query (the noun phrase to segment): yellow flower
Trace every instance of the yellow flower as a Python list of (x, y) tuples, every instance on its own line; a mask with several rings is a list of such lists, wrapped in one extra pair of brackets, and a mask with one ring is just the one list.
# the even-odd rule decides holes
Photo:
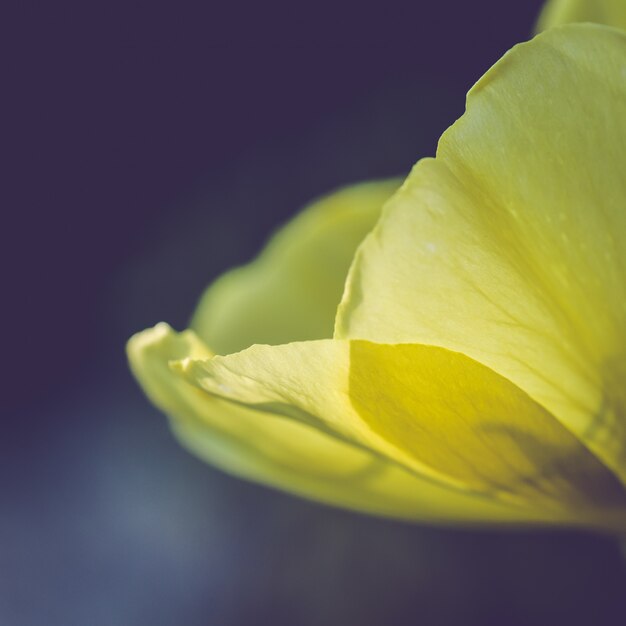
[[(376, 220), (379, 208), (396, 183), (375, 183), (342, 191), (313, 206), (277, 235), (255, 264), (226, 275), (208, 290), (189, 330), (178, 335), (163, 323), (130, 339), (128, 351), (133, 370), (151, 400), (172, 418), (173, 430), (192, 451), (229, 472), (335, 505), (406, 519), (444, 522), (557, 524), (626, 531), (626, 291), (626, 95), (626, 34), (601, 26), (575, 25), (552, 29), (507, 53), (469, 92), (466, 113), (441, 137), (436, 159), (422, 159), (386, 205), (382, 217), (355, 254), (341, 297), (343, 283), (354, 248)], [(333, 311), (340, 299), (333, 332)]]
[(544, 6), (538, 20), (536, 28), (538, 33), (551, 27), (568, 23), (583, 22), (591, 22), (626, 29), (626, 2), (622, 0), (549, 0)]

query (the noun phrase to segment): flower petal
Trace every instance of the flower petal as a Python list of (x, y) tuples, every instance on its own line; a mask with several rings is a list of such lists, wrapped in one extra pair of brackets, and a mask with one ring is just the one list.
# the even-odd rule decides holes
[(551, 519), (603, 524), (620, 517), (622, 526), (626, 521), (626, 493), (614, 476), (567, 430), (544, 409), (506, 379), (464, 355), (431, 346), (374, 344), (366, 341), (323, 340), (278, 346), (256, 346), (234, 355), (204, 360), (189, 359), (174, 365), (202, 389), (252, 409), (280, 414), (361, 447), (411, 470), (418, 479), (457, 490), (457, 494), (474, 494), (478, 502), (491, 500), (518, 504)]
[(575, 25), (552, 29), (506, 54), (471, 90), (465, 115), (442, 136), (436, 160), (421, 161), (389, 204), (382, 219), (356, 255), (336, 324), (336, 336), (387, 342), (427, 343), (462, 352), (510, 379), (563, 423), (626, 481), (626, 249), (621, 239), (626, 232), (626, 35), (601, 26)]
[(626, 29), (626, 3), (622, 0), (548, 0), (542, 10), (536, 28), (537, 32), (556, 26), (568, 23), (581, 22), (591, 22), (619, 28)]
[(223, 275), (206, 291), (194, 316), (191, 326), (216, 353), (225, 354), (238, 351), (255, 343), (279, 344), (291, 341), (331, 337), (335, 313), (355, 250), (377, 221), (382, 205), (400, 185), (400, 180), (393, 179), (355, 185), (336, 192), (312, 204), (284, 227), (273, 237), (257, 260)]
[(168, 366), (171, 360), (188, 358), (209, 359), (212, 355), (192, 331), (176, 334), (164, 323), (132, 337), (128, 345), (128, 354), (133, 371), (151, 401), (170, 416), (172, 428), (183, 444), (203, 459), (232, 474), (330, 504), (380, 515), (412, 520), (476, 522), (528, 522), (551, 521), (539, 513), (464, 494), (416, 477), (397, 465), (301, 423), (267, 411), (252, 410), (207, 393), (190, 384)]

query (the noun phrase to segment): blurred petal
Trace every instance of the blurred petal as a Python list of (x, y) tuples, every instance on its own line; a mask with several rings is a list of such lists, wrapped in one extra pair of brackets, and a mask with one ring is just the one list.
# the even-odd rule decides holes
[(255, 343), (279, 344), (297, 340), (328, 338), (332, 336), (334, 318), (351, 261), (358, 246), (377, 221), (382, 206), (402, 181), (394, 179), (360, 184), (343, 189), (312, 204), (284, 227), (273, 237), (256, 261), (222, 275), (206, 292), (194, 316), (191, 326), (216, 353), (226, 354), (238, 351)]
[(190, 384), (168, 366), (171, 360), (189, 358), (210, 358), (211, 354), (192, 331), (176, 334), (164, 323), (132, 337), (128, 345), (128, 354), (134, 374), (153, 403), (170, 416), (173, 429), (183, 444), (203, 459), (232, 474), (331, 504), (375, 514), (413, 520), (480, 522), (529, 522), (546, 521), (545, 514), (505, 505), (485, 498), (477, 498), (417, 477), (397, 466), (354, 446), (329, 436), (310, 426), (267, 411), (251, 410), (207, 393)]
[(256, 346), (234, 355), (204, 360), (188, 359), (175, 365), (193, 382), (205, 390), (253, 409), (283, 415), (403, 465), (420, 478), (476, 495), (477, 501), (486, 498), (522, 505), (540, 511), (548, 519), (591, 520), (596, 509), (604, 509), (608, 517), (598, 516), (600, 525), (621, 516), (622, 524), (626, 518), (626, 494), (617, 479), (568, 430), (512, 383), (468, 357), (439, 348), (419, 345), (384, 345), (361, 341), (326, 340), (277, 346)]
[(367, 339), (384, 343), (426, 343), (462, 352), (511, 380), (560, 420), (620, 476), (626, 480), (626, 251), (622, 241), (626, 228), (626, 79), (626, 36), (618, 31), (594, 25), (576, 25), (553, 29), (513, 49), (478, 82), (468, 96), (466, 114), (441, 137), (436, 160), (422, 160), (389, 204), (380, 222), (356, 255), (336, 324), (336, 337)]
[(591, 22), (619, 28), (626, 29), (626, 2), (622, 0), (550, 0), (544, 5), (535, 30), (538, 32), (567, 23), (582, 22)]

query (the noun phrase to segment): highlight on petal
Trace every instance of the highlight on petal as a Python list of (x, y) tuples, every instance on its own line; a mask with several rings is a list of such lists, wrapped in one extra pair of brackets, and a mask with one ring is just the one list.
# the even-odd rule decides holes
[(216, 353), (226, 354), (238, 351), (255, 343), (279, 344), (292, 341), (332, 337), (334, 317), (351, 261), (358, 246), (377, 221), (383, 204), (401, 184), (399, 179), (392, 179), (353, 185), (329, 195), (312, 204), (279, 231), (255, 261), (223, 275), (206, 290), (190, 325)]
[(539, 17), (536, 28), (536, 32), (540, 32), (549, 28), (569, 23), (591, 22), (622, 29), (626, 29), (626, 3), (622, 0), (549, 0), (544, 6)]
[(466, 113), (441, 137), (436, 158), (418, 163), (356, 255), (336, 322), (335, 337), (365, 339), (382, 343), (423, 343), (461, 352), (506, 377), (557, 418), (626, 482), (626, 395), (623, 384), (626, 367), (626, 248), (622, 241), (626, 228), (626, 175), (626, 35), (599, 25), (574, 25), (551, 29), (506, 54), (469, 92)]
[(204, 359), (193, 366), (194, 371), (213, 355), (192, 331), (176, 333), (165, 323), (131, 337), (128, 346), (128, 356), (134, 373), (146, 393), (155, 405), (169, 415), (174, 432), (183, 444), (200, 457), (231, 474), (331, 504), (374, 514), (410, 520), (514, 523), (521, 522), (552, 522), (554, 517), (483, 498), (478, 498), (418, 477), (377, 455), (331, 436), (309, 425), (273, 412), (273, 407), (251, 409), (244, 406), (245, 402), (234, 403), (219, 397), (230, 394), (230, 380), (218, 383), (213, 393), (198, 389), (170, 367), (170, 362), (182, 359)]
[(256, 346), (234, 355), (209, 359), (187, 359), (174, 365), (192, 382), (206, 391), (251, 409), (282, 415), (363, 449), (408, 469), (415, 477), (417, 486), (430, 483), (450, 499), (474, 497), (477, 510), (488, 504), (510, 506), (509, 517), (521, 521), (532, 511), (547, 521), (611, 528), (626, 521), (626, 493), (613, 474), (568, 431), (543, 408), (505, 378), (463, 355), (432, 346), (375, 344), (365, 341), (328, 340), (276, 346)]

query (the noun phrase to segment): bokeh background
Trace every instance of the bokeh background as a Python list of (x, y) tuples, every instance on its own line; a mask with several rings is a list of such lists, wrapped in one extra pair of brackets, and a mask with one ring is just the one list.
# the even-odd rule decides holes
[(339, 511), (239, 481), (199, 462), (175, 443), (162, 416), (146, 402), (127, 370), (123, 349), (127, 336), (163, 319), (182, 330), (204, 286), (225, 269), (251, 259), (271, 232), (311, 199), (346, 183), (405, 173), (419, 157), (433, 155), (439, 134), (462, 113), (466, 89), (511, 45), (528, 38), (541, 2), (462, 1), (425, 4), (417, 0), (407, 5), (344, 6), (203, 5), (200, 10), (143, 3), (27, 7), (11, 27), (4, 89), (7, 160), (2, 255), (3, 361), (0, 540), (0, 626), (70, 626), (423, 625), (623, 624), (626, 619), (626, 569), (614, 541), (581, 533), (445, 529), (410, 525)]

